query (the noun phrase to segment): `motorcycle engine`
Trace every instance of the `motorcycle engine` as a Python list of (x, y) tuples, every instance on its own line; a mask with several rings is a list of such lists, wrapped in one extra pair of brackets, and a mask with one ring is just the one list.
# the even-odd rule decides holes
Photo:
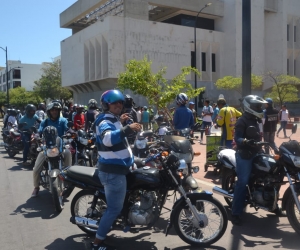
[(155, 192), (145, 192), (138, 196), (134, 203), (130, 209), (129, 213), (128, 218), (130, 224), (139, 225), (148, 225), (154, 218), (154, 208), (156, 200), (156, 197)]
[(254, 192), (252, 194), (254, 200), (256, 204), (267, 208), (271, 210), (273, 209), (274, 202), (275, 198), (277, 202), (277, 199), (276, 194), (273, 188), (271, 187), (265, 187), (261, 186), (263, 187), (256, 188)]

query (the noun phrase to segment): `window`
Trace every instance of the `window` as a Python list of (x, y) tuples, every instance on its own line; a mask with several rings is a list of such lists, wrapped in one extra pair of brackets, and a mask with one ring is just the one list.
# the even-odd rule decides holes
[(296, 26), (294, 26), (294, 42), (296, 42)]
[(6, 82), (5, 74), (3, 74), (3, 83)]
[(287, 41), (289, 41), (289, 25), (287, 25)]
[(13, 79), (21, 79), (21, 70), (17, 69), (13, 70)]
[(289, 75), (289, 59), (287, 59), (287, 75)]
[(21, 81), (14, 81), (13, 84), (13, 88), (21, 87)]
[(3, 85), (3, 91), (6, 92), (6, 85)]
[(203, 52), (201, 54), (202, 70), (202, 71), (206, 71), (206, 54), (207, 53)]
[(212, 72), (216, 72), (216, 56), (213, 52), (212, 54), (212, 60), (211, 58), (212, 64)]

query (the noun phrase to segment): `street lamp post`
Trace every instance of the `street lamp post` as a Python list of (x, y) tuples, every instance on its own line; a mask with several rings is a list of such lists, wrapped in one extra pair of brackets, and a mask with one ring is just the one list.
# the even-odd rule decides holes
[(7, 46), (5, 49), (1, 47), (0, 48), (5, 51), (6, 55), (6, 83), (7, 99), (7, 107), (9, 107), (9, 95), (8, 80), (8, 66), (7, 51)]
[[(197, 53), (196, 46), (197, 48), (196, 43), (196, 27), (199, 14), (207, 7), (211, 5), (213, 3), (207, 3), (197, 14), (195, 21), (194, 28), (194, 56), (195, 68), (197, 68)], [(194, 83), (194, 88), (197, 89), (197, 74), (195, 74)], [(195, 98), (195, 107), (196, 113), (198, 108), (197, 96)]]

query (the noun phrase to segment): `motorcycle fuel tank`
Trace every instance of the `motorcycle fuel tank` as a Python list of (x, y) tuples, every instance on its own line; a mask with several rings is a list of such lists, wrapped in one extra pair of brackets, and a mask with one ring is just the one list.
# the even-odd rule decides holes
[(144, 167), (139, 169), (137, 169), (131, 172), (127, 175), (127, 186), (129, 190), (141, 188), (143, 189), (150, 190), (155, 189), (159, 187), (161, 183), (160, 179), (159, 170), (154, 168), (151, 168), (147, 166)]
[(258, 155), (253, 161), (254, 171), (260, 171), (268, 173), (272, 172), (276, 167), (276, 162), (273, 158), (268, 155)]

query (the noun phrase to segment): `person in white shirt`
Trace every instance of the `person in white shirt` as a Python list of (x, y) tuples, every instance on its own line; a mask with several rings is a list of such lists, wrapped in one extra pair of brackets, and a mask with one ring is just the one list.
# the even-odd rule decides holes
[(282, 108), (279, 112), (280, 127), (277, 132), (277, 138), (278, 136), (280, 131), (283, 130), (284, 136), (284, 138), (288, 138), (286, 134), (286, 127), (288, 120), (291, 121), (290, 116), (285, 104), (284, 105), (283, 103)]
[(141, 111), (141, 107), (138, 107), (137, 110), (136, 115), (137, 113), (137, 122), (140, 123), (141, 123), (141, 118), (142, 114)]
[(212, 124), (212, 120), (213, 110), (212, 106), (209, 105), (210, 101), (209, 100), (205, 100), (203, 109), (202, 110), (202, 120), (200, 140), (200, 144), (202, 144), (203, 140), (203, 134), (206, 129), (207, 129), (208, 133), (210, 130), (210, 128)]
[(15, 109), (12, 109), (10, 113), (10, 116), (8, 118), (8, 122), (7, 124), (8, 130), (12, 129), (12, 128), (17, 126), (18, 124), (16, 116), (17, 116), (17, 113)]

